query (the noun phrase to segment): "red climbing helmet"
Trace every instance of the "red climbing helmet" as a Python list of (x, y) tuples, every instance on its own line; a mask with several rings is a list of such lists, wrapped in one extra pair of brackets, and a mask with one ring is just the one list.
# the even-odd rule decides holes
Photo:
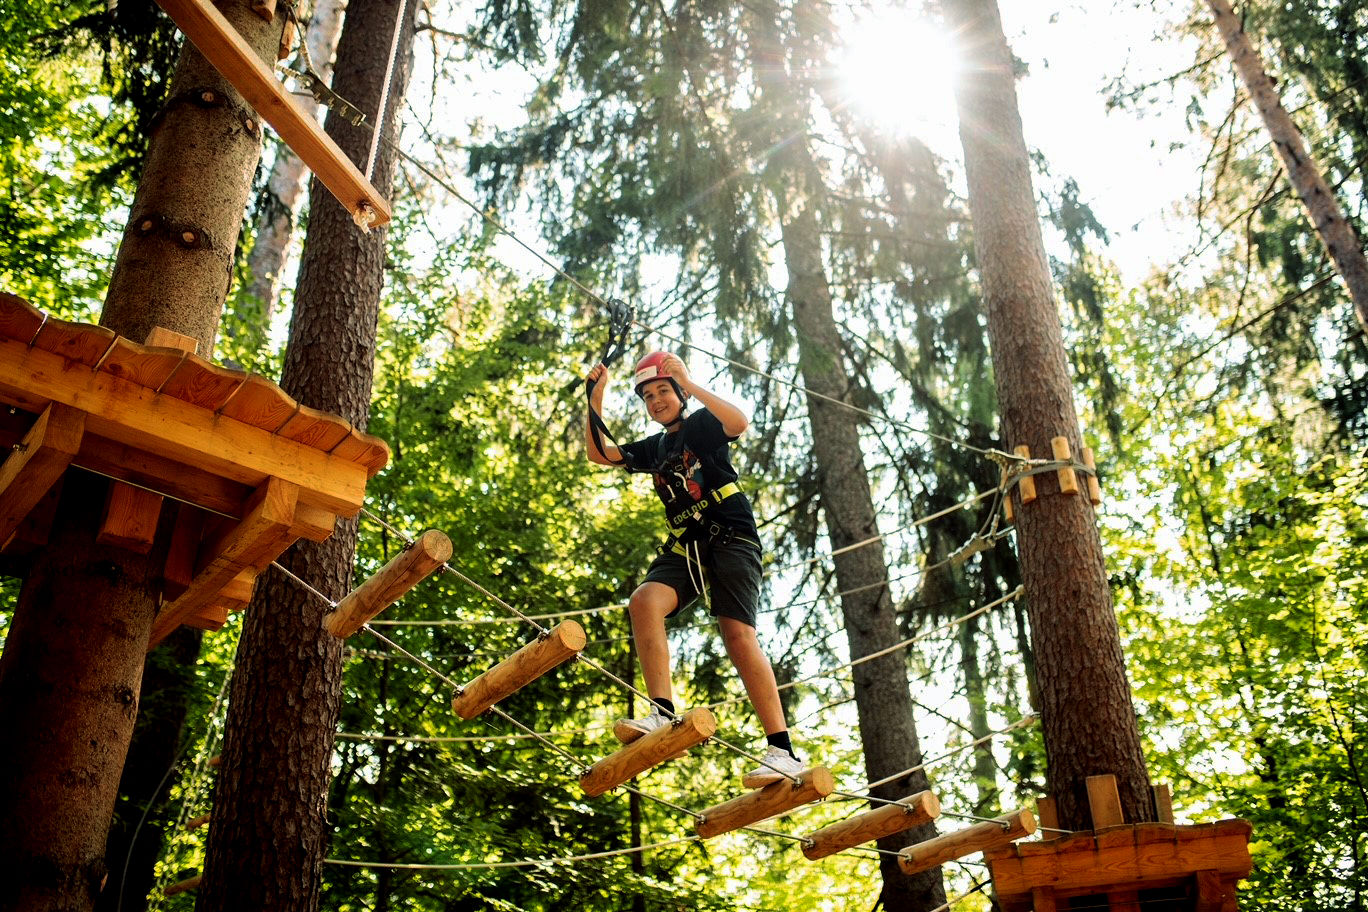
[(663, 371), (662, 366), (669, 353), (660, 351), (650, 352), (637, 363), (634, 378), (634, 389), (637, 395), (641, 396), (643, 386), (650, 382), (662, 379), (667, 380), (671, 383), (680, 399), (684, 400), (684, 395), (677, 382), (668, 374)]

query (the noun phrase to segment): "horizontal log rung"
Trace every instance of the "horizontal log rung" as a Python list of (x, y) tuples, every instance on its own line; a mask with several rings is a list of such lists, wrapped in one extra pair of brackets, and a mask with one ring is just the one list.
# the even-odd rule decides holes
[(973, 853), (995, 849), (1036, 832), (1036, 820), (1029, 810), (1019, 809), (989, 821), (985, 821), (961, 830), (939, 836), (907, 847), (899, 853), (898, 864), (904, 874), (912, 875)]
[(940, 815), (941, 805), (936, 795), (929, 791), (922, 791), (891, 804), (887, 804), (815, 831), (805, 837), (803, 853), (810, 860), (817, 860), (850, 848), (930, 822)]
[(597, 762), (581, 776), (580, 783), (587, 795), (596, 797), (618, 786), (644, 771), (675, 757), (688, 749), (705, 741), (716, 731), (716, 722), (712, 713), (705, 708), (696, 708), (688, 711), (670, 725), (658, 729), (625, 746), (612, 755)]
[(428, 530), (368, 579), (349, 593), (325, 619), (327, 630), (337, 638), (345, 638), (360, 630), (362, 626), (395, 602), (445, 563), (452, 555), (452, 543), (444, 533), (436, 530)]
[(823, 799), (834, 790), (834, 778), (827, 768), (818, 766), (805, 770), (797, 775), (797, 781), (786, 779), (775, 782), (703, 811), (695, 823), (695, 831), (700, 838), (707, 839), (786, 812), (803, 805)]
[(466, 684), (452, 700), (452, 708), (463, 720), (472, 718), (576, 655), (586, 644), (587, 638), (582, 627), (574, 621), (564, 621), (549, 632), (523, 647), (508, 658)]

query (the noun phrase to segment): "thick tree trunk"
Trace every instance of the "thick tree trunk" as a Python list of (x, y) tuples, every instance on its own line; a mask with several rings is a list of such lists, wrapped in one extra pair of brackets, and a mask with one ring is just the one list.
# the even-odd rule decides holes
[(1236, 69), (1261, 115), (1272, 142), (1286, 169), (1289, 181), (1305, 208), (1315, 230), (1347, 288), (1361, 326), (1368, 330), (1368, 263), (1359, 238), (1346, 218), (1308, 149), (1300, 131), (1282, 104), (1273, 82), (1251, 44), (1241, 21), (1227, 0), (1207, 0), (1216, 25)]
[[(202, 912), (237, 912), (244, 909), (309, 912), (318, 908), (327, 831), (326, 798), (341, 689), (341, 642), (326, 632), (322, 622), (328, 605), (277, 569), (266, 574), (246, 615), (235, 674), (198, 908)], [(303, 403), (341, 415), (362, 428), (368, 420), (386, 232), (360, 233), (346, 210), (315, 180), (311, 186), (309, 223), (281, 386)], [(383, 94), (388, 50), (402, 0), (352, 4), (339, 41), (334, 89), (365, 112), (375, 112)], [(334, 601), (349, 591), (358, 522), (345, 519), (325, 543), (300, 542), (283, 557), (281, 564)], [(408, 81), (416, 4), (408, 3), (385, 121), (389, 135)], [(326, 126), (344, 151), (364, 168), (371, 136), (331, 113)], [(378, 189), (392, 185), (396, 155), (383, 144), (373, 178)]]
[[(108, 873), (104, 850), (119, 782), (133, 732), (151, 624), (157, 610), (170, 523), (162, 522), (155, 546), (144, 556), (95, 542), (108, 482), (72, 469), (63, 481), (62, 499), (49, 541), (26, 575), (0, 667), (0, 727), (12, 749), (0, 752), (0, 909), (91, 910)], [(229, 269), (260, 148), (260, 123), (233, 88), (188, 44), (177, 63), (168, 106), (154, 125), (144, 171), (110, 281), (102, 324), (139, 342), (158, 324), (198, 339), (204, 352), (211, 346), (227, 288)], [(274, 59), (283, 22), (266, 23), (242, 0), (225, 3), (222, 11), (261, 56)]]
[[(1082, 452), (1061, 330), (1035, 205), (1008, 50), (995, 0), (947, 0), (944, 7), (968, 57), (957, 95), (972, 219), (1005, 439), (1012, 446), (1027, 444), (1033, 456), (1050, 456), (1052, 437), (1066, 436), (1074, 453)], [(1091, 829), (1085, 777), (1096, 774), (1116, 775), (1126, 820), (1137, 823), (1155, 818), (1147, 774), (1093, 510), (1086, 497), (1061, 495), (1054, 474), (1035, 475), (1039, 499), (1024, 507), (1016, 501), (1018, 548), (1035, 649), (1050, 793), (1057, 799), (1061, 827)]]
[[(840, 403), (849, 402), (849, 380), (844, 368), (815, 203), (818, 170), (805, 141), (807, 102), (790, 88), (779, 31), (781, 18), (777, 3), (760, 3), (749, 21), (752, 61), (760, 96), (757, 103), (771, 122), (772, 154), (766, 169), (780, 223), (783, 252), (788, 273), (786, 296), (797, 332), (801, 375), (805, 386), (822, 509), (835, 561), (849, 650), (852, 661), (885, 649), (900, 640), (882, 543), (843, 550), (878, 535), (877, 520), (861, 446), (856, 414)], [(866, 770), (871, 783), (919, 765), (922, 757), (914, 721), (904, 653), (897, 651), (854, 667), (852, 676)], [(895, 851), (936, 834), (933, 823), (879, 839), (882, 886), (879, 903), (888, 912), (925, 912), (946, 902), (940, 868), (909, 876), (900, 871)], [(893, 801), (929, 787), (925, 771), (919, 769), (872, 789), (871, 797)]]
[[(269, 324), (278, 302), (282, 270), (286, 261), (306, 183), (307, 168), (293, 151), (282, 144), (277, 153), (266, 184), (265, 197), (255, 224), (253, 244), (248, 260), (246, 295), (261, 307), (258, 317), (265, 326)], [(325, 80), (331, 79), (332, 59), (340, 31), (345, 7), (343, 0), (320, 0), (315, 4), (303, 39), (318, 74)], [(313, 115), (319, 106), (310, 98), (300, 98), (300, 104)]]
[(195, 667), (203, 637), (202, 631), (181, 626), (148, 655), (145, 663), (136, 727), (120, 783), (118, 808), (108, 836), (107, 857), (110, 878), (96, 905), (96, 912), (143, 912), (155, 882), (154, 867), (161, 854), (165, 836), (158, 818), (175, 777), (172, 773), (180, 753), (190, 693), (196, 683)]
[[(841, 366), (840, 343), (823, 263), (817, 220), (805, 205), (783, 223), (783, 247), (789, 274), (787, 295), (798, 331), (802, 377), (809, 394), (808, 405), (823, 513), (835, 559), (836, 578), (840, 589), (849, 653), (853, 660), (883, 650), (899, 641), (896, 613), (887, 584), (888, 575), (882, 543), (841, 551), (879, 534), (855, 413), (823, 397), (848, 402), (848, 380)], [(919, 764), (922, 759), (907, 680), (905, 655), (899, 650), (853, 668), (854, 691), (868, 781), (877, 781)], [(939, 868), (911, 876), (903, 874), (893, 855), (880, 855), (883, 888), (880, 899), (887, 912), (923, 912), (946, 902)], [(920, 770), (872, 790), (873, 797), (892, 801), (930, 787), (925, 771)], [(878, 840), (879, 849), (890, 853), (936, 835), (933, 823)]]

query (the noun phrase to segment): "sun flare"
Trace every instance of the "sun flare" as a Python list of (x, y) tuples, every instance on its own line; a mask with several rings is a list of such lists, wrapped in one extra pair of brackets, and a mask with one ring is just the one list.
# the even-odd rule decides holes
[(960, 63), (953, 37), (938, 24), (911, 10), (890, 9), (862, 17), (843, 31), (845, 50), (838, 67), (843, 96), (858, 114), (889, 134), (925, 137), (929, 133), (955, 130), (954, 82)]

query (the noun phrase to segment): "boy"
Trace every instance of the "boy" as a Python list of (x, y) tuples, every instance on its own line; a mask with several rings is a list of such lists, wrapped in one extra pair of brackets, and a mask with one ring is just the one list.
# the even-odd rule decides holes
[[(607, 369), (600, 363), (588, 373), (590, 416), (586, 419), (585, 437), (588, 460), (601, 465), (621, 465), (629, 471), (653, 473), (656, 490), (665, 506), (671, 535), (650, 567), (645, 580), (632, 595), (627, 609), (652, 711), (645, 718), (620, 720), (614, 729), (620, 739), (628, 742), (668, 724), (674, 709), (665, 622), (703, 593), (722, 630), (724, 645), (766, 733), (768, 748), (760, 767), (744, 774), (743, 786), (755, 789), (798, 773), (804, 768), (794, 754), (772, 667), (757, 641), (755, 628), (762, 578), (759, 536), (749, 502), (736, 484), (738, 475), (729, 460), (728, 446), (748, 428), (748, 418), (738, 407), (694, 382), (678, 356), (656, 351), (638, 362), (633, 384), (650, 417), (665, 429), (661, 432), (619, 447), (604, 442), (593, 431), (593, 418), (601, 413)], [(703, 407), (695, 413), (686, 414), (688, 399), (697, 399)]]

